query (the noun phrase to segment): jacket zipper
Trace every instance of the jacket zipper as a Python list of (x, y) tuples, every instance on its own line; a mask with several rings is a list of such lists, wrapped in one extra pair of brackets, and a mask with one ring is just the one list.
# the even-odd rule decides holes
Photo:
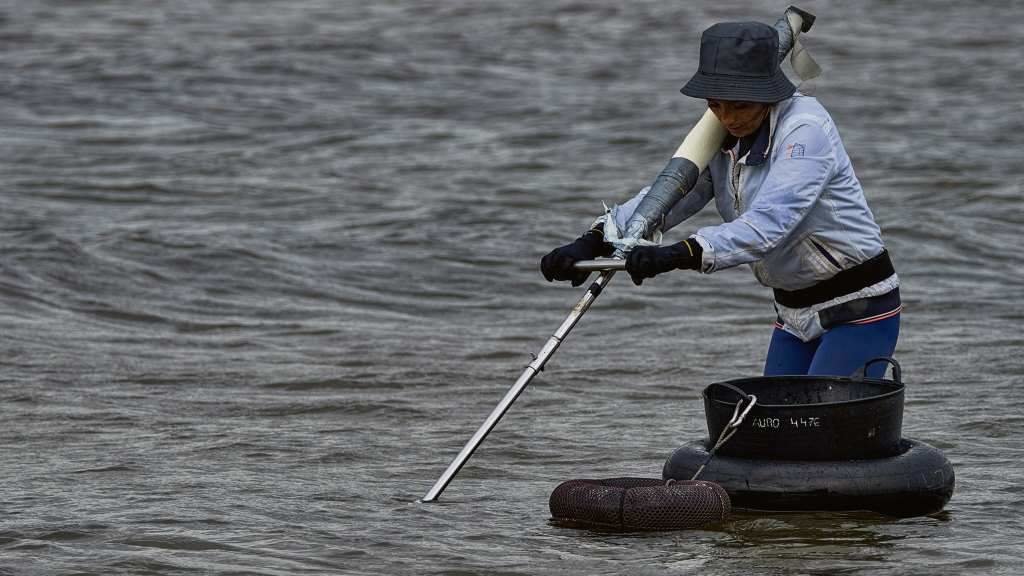
[(732, 160), (732, 183), (734, 198), (734, 209), (737, 216), (741, 213), (742, 208), (742, 204), (740, 192), (740, 184), (742, 165), (736, 158), (734, 153), (730, 150), (730, 156)]

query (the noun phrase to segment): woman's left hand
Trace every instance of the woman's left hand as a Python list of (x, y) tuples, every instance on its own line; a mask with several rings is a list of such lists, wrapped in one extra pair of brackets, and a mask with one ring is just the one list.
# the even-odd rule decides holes
[(626, 259), (626, 269), (635, 285), (641, 285), (644, 279), (653, 277), (661, 273), (676, 269), (700, 269), (702, 257), (702, 248), (696, 240), (691, 238), (678, 243), (667, 246), (637, 246), (630, 251)]

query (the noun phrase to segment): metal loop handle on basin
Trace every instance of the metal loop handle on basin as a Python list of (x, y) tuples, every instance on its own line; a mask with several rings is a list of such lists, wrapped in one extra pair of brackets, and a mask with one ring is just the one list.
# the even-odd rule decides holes
[[(855, 371), (851, 376), (851, 378), (859, 380), (865, 379), (869, 366), (879, 362), (885, 362), (891, 365), (893, 378), (891, 380), (902, 385), (902, 371), (898, 362), (893, 357), (877, 357), (869, 360), (860, 368)], [(882, 377), (884, 380), (884, 371)]]
[(728, 383), (722, 382), (718, 382), (708, 385), (711, 386), (719, 386), (727, 389), (739, 395), (741, 400), (745, 399), (750, 395), (738, 387), (734, 385)]

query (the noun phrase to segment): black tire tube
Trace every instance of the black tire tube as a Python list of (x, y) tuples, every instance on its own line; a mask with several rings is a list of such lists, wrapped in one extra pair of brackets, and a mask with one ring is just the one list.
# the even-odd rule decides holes
[[(759, 460), (716, 455), (698, 478), (719, 484), (728, 492), (734, 508), (776, 511), (813, 510), (868, 510), (891, 516), (904, 517), (927, 515), (941, 511), (953, 494), (955, 477), (952, 465), (941, 451), (923, 442), (905, 438), (901, 442), (901, 452), (893, 457), (865, 460), (821, 461)], [(688, 443), (677, 449), (667, 460), (663, 469), (663, 478), (689, 479), (708, 458), (708, 444), (707, 439)]]

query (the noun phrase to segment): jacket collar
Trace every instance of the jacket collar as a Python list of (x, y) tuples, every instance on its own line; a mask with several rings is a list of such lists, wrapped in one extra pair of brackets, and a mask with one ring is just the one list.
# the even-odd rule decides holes
[(739, 143), (737, 155), (746, 165), (757, 166), (764, 163), (769, 151), (775, 116), (772, 109), (758, 129), (753, 134), (740, 138), (728, 134), (722, 145), (722, 150), (727, 151), (731, 150)]
[[(791, 105), (796, 97), (804, 96), (797, 91), (794, 96), (772, 105), (768, 117), (754, 134), (745, 138), (754, 138), (749, 147), (741, 146), (741, 150), (748, 150), (746, 157), (740, 156), (746, 165), (755, 166), (763, 164), (766, 160), (771, 151), (775, 129), (780, 117)], [(728, 134), (722, 145), (723, 152), (733, 149), (739, 139)]]

